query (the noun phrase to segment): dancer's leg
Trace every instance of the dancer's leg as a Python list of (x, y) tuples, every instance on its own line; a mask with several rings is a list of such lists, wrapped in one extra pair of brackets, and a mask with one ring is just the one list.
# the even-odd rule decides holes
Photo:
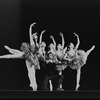
[(53, 86), (51, 80), (49, 80), (50, 86), (50, 91), (54, 90), (53, 89)]
[(20, 54), (9, 54), (0, 56), (0, 58), (3, 58), (7, 59), (12, 58), (21, 58), (23, 54), (19, 53)]
[(87, 56), (91, 53), (92, 50), (94, 50), (95, 46), (94, 44), (91, 48), (92, 49), (90, 49), (86, 52)]
[(62, 84), (64, 76), (62, 74), (58, 76), (58, 82), (57, 91), (64, 91), (63, 87), (62, 89)]
[(91, 48), (91, 49), (88, 50), (84, 55), (84, 64), (86, 64), (87, 59), (89, 55), (91, 52), (92, 51), (93, 51), (95, 47), (94, 44)]
[(37, 69), (40, 69), (40, 64), (37, 56), (36, 55), (36, 59), (37, 67), (36, 65)]
[(33, 65), (32, 67), (30, 62), (26, 60), (26, 64), (28, 71), (28, 75), (30, 82), (30, 87), (32, 87), (33, 91), (37, 91), (37, 86), (35, 73), (36, 71)]
[(5, 45), (4, 47), (8, 50), (9, 50), (10, 53), (17, 53), (22, 52), (16, 49), (13, 49)]
[(81, 70), (81, 66), (77, 71), (76, 83), (76, 87), (75, 91), (77, 91), (80, 86), (79, 82), (80, 82)]
[[(60, 70), (59, 75), (62, 75), (62, 71), (61, 72)], [(60, 88), (62, 89), (62, 84), (60, 84)]]
[(42, 89), (45, 90), (49, 90), (47, 86), (48, 86), (48, 83), (50, 79), (50, 76), (46, 75), (42, 85)]

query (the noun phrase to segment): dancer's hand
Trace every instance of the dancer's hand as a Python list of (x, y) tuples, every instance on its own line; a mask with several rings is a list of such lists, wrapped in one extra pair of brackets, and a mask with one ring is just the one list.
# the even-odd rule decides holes
[(76, 36), (79, 36), (74, 32), (73, 34)]
[(63, 33), (60, 32), (60, 36), (63, 36)]
[(40, 33), (42, 34), (47, 31), (45, 30), (44, 30)]
[(33, 26), (37, 23), (35, 22), (30, 25), (31, 26)]
[(53, 38), (52, 34), (51, 36), (50, 34), (50, 38)]

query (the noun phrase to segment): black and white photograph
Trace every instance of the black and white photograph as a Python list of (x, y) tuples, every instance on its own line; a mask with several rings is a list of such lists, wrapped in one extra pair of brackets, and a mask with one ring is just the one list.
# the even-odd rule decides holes
[[(21, 98), (19, 97), (28, 98), (70, 98), (100, 98), (100, 83), (100, 77), (99, 79), (100, 73), (99, 61), (100, 51), (99, 45), (100, 39), (99, 40), (100, 29), (100, 0), (0, 0), (0, 91), (2, 95), (2, 98), (6, 96), (13, 98)], [(78, 96), (79, 93), (82, 96)], [(74, 96), (72, 97), (72, 93)]]

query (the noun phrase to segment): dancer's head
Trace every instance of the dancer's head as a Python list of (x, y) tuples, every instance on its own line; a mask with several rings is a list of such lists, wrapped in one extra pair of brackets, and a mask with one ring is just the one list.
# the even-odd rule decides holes
[(61, 50), (62, 48), (61, 44), (58, 44), (57, 48), (59, 49), (57, 50)]
[(20, 49), (24, 52), (29, 51), (30, 47), (28, 43), (24, 42), (21, 44), (21, 48)]
[(51, 53), (47, 54), (49, 55), (49, 59), (53, 59), (53, 54)]
[(74, 44), (72, 43), (70, 43), (69, 48), (72, 49), (74, 48)]
[(52, 42), (49, 46), (50, 49), (55, 49), (55, 46)]
[(46, 44), (47, 43), (44, 42), (40, 43), (40, 47), (43, 48), (47, 47), (46, 46)]

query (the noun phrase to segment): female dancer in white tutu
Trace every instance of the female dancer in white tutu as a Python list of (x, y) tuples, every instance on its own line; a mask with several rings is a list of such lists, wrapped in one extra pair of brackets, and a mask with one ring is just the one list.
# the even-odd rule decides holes
[(34, 23), (30, 25), (29, 31), (30, 41), (30, 46), (29, 44), (24, 42), (23, 44), (22, 42), (21, 51), (19, 50), (13, 49), (7, 46), (4, 46), (11, 54), (4, 55), (0, 56), (0, 58), (8, 58), (6, 59), (13, 58), (25, 58), (26, 59), (25, 62), (27, 67), (29, 80), (30, 80), (30, 87), (32, 87), (33, 91), (36, 91), (37, 89), (36, 77), (35, 76), (36, 69), (40, 69), (40, 68), (37, 56), (36, 55), (36, 54), (38, 50), (38, 48), (33, 40), (34, 39), (32, 38), (37, 39), (37, 36), (35, 32), (32, 36), (32, 34), (31, 29), (32, 31), (32, 25), (33, 27), (35, 23)]
[(74, 48), (74, 44), (72, 43), (70, 43), (70, 44), (69, 48), (70, 46), (68, 53), (67, 51), (68, 57), (70, 60), (70, 68), (78, 70), (77, 71), (76, 83), (76, 87), (75, 90), (77, 91), (80, 85), (79, 86), (81, 72), (81, 67), (85, 64), (86, 64), (87, 59), (89, 54), (90, 54), (93, 49), (94, 51), (95, 46), (93, 45), (90, 49), (85, 52), (84, 50), (78, 50), (79, 45), (80, 43), (79, 36), (75, 33), (74, 33), (76, 37), (77, 35), (77, 41), (78, 41), (76, 46)]
[(75, 81), (77, 81), (76, 85), (76, 89), (75, 90), (77, 91), (80, 85), (79, 86), (81, 72), (81, 67), (85, 64), (86, 64), (87, 59), (89, 55), (91, 52), (92, 51), (94, 50), (95, 46), (94, 44), (90, 49), (85, 52), (84, 50), (77, 50), (77, 55), (78, 55), (76, 59), (78, 60), (75, 62), (74, 62), (77, 67), (77, 80)]

